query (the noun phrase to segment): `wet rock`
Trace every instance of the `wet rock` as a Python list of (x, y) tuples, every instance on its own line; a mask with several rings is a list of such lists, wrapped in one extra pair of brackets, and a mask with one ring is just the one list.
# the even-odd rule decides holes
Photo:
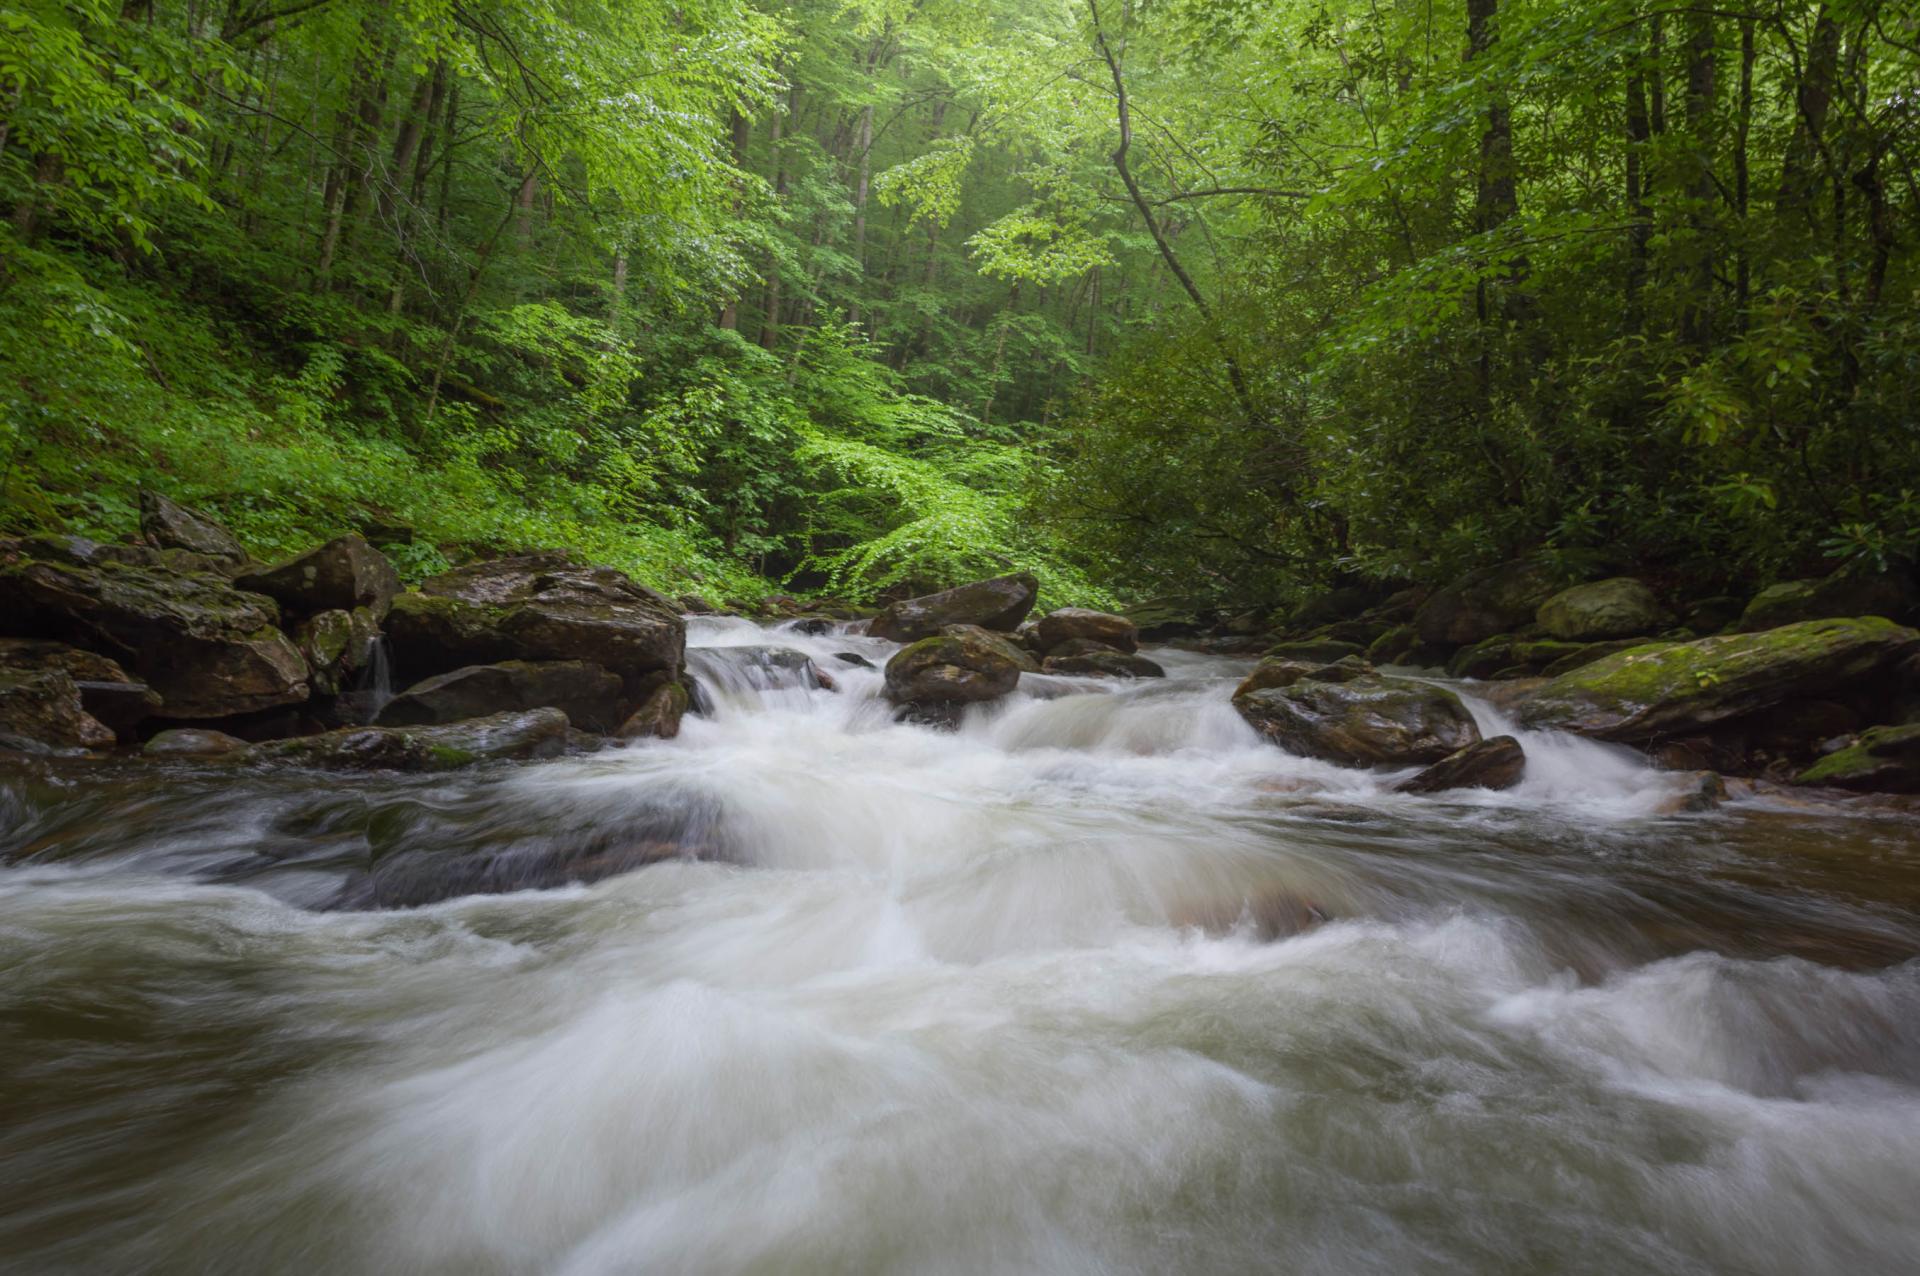
[(791, 623), (792, 631), (807, 636), (820, 636), (833, 632), (837, 624), (833, 618), (819, 615), (804, 615), (795, 618)]
[(1049, 649), (1044, 650), (1043, 655), (1062, 657), (1116, 652), (1121, 650), (1109, 644), (1086, 638), (1074, 638), (1058, 644)]
[(1234, 699), (1235, 708), (1258, 732), (1293, 753), (1351, 765), (1435, 763), (1481, 740), (1480, 734), (1465, 706), (1452, 691), (1419, 681), (1375, 674), (1340, 683), (1301, 681), (1287, 687), (1255, 691)]
[(159, 717), (212, 718), (304, 701), (309, 695), (306, 660), (277, 626), (280, 615), (272, 599), (235, 589), (221, 576), (108, 560), (86, 565), (8, 556), (0, 558), (0, 613), (9, 616), (20, 632), (107, 653), (133, 670), (162, 698)]
[(326, 770), (390, 770), (435, 773), (489, 761), (555, 757), (564, 749), (568, 724), (566, 714), (557, 708), (542, 708), (521, 712), (508, 712), (446, 725), (409, 727), (356, 727), (252, 746), (241, 758), (250, 763), (275, 763)]
[(59, 667), (21, 670), (0, 670), (0, 736), (37, 742), (58, 749), (95, 749), (111, 747), (116, 741), (116, 732), (86, 711), (79, 690), (71, 676)]
[(970, 642), (998, 652), (1015, 663), (1022, 673), (1036, 673), (1041, 671), (1041, 662), (1032, 652), (1008, 635), (972, 625), (954, 625), (943, 628), (942, 635), (964, 638)]
[(1062, 656), (1049, 655), (1041, 666), (1042, 672), (1058, 675), (1128, 678), (1164, 678), (1166, 673), (1159, 664), (1142, 655), (1117, 651), (1108, 651)]
[(377, 726), (428, 725), (450, 723), (505, 712), (551, 707), (562, 710), (574, 727), (604, 734), (617, 730), (624, 717), (624, 688), (621, 678), (591, 661), (512, 661), (465, 667), (418, 682), (390, 700), (374, 718)]
[(1536, 618), (1552, 637), (1566, 641), (1598, 641), (1659, 633), (1670, 621), (1667, 614), (1651, 590), (1639, 580), (1629, 577), (1617, 577), (1572, 587), (1550, 597), (1538, 607)]
[(1459, 788), (1508, 789), (1519, 783), (1525, 770), (1525, 754), (1517, 739), (1507, 734), (1478, 741), (1446, 757), (1396, 786), (1399, 792), (1424, 794)]
[(1920, 724), (1875, 727), (1862, 733), (1856, 743), (1829, 754), (1797, 775), (1795, 783), (1842, 788), (1857, 791), (1900, 793), (1920, 793)]
[(395, 663), (406, 677), (419, 678), (467, 666), (510, 661), (587, 660), (622, 676), (633, 695), (647, 676), (661, 671), (678, 677), (684, 657), (685, 623), (670, 602), (612, 568), (576, 566), (564, 553), (550, 552), (472, 565), (423, 582), (420, 590), (396, 597), (386, 625)]
[(1049, 655), (1074, 654), (1055, 650), (1068, 642), (1079, 640), (1096, 642), (1122, 652), (1136, 652), (1138, 647), (1138, 631), (1134, 622), (1124, 616), (1084, 608), (1068, 607), (1051, 611), (1039, 620), (1034, 630), (1040, 648)]
[(951, 631), (913, 643), (895, 654), (885, 666), (885, 694), (892, 703), (908, 706), (957, 705), (1001, 698), (1015, 689), (1021, 674), (1020, 666), (997, 645), (981, 642), (964, 626), (953, 626)]
[(210, 517), (150, 490), (142, 490), (138, 496), (140, 530), (145, 543), (155, 548), (184, 550), (233, 567), (238, 567), (248, 562), (249, 556), (243, 545), (228, 529)]
[(1277, 657), (1265, 657), (1235, 690), (1235, 697), (1266, 689), (1286, 687), (1307, 679), (1329, 682), (1343, 682), (1374, 673), (1373, 667), (1365, 661), (1354, 657), (1347, 657), (1330, 664), (1316, 661)]
[(684, 594), (677, 600), (680, 607), (684, 612), (693, 615), (712, 615), (717, 613), (719, 609), (711, 602), (702, 596), (695, 594)]
[(1754, 634), (1721, 635), (1689, 642), (1641, 645), (1555, 678), (1519, 705), (1519, 717), (1528, 726), (1553, 727), (1599, 738), (1632, 743), (1693, 734), (1797, 698), (1820, 697), (1890, 679), (1896, 667), (1920, 649), (1920, 633), (1879, 618), (1811, 621)]
[(336, 696), (347, 690), (371, 660), (373, 644), (378, 639), (378, 624), (369, 608), (356, 608), (351, 611), (334, 610), (322, 611), (302, 621), (294, 628), (291, 637), (308, 663), (310, 684), (315, 695)]
[(1662, 803), (1656, 810), (1656, 814), (1675, 814), (1698, 813), (1715, 809), (1725, 801), (1728, 795), (1727, 785), (1722, 777), (1712, 770), (1697, 770), (1685, 777), (1685, 783), (1679, 792)]
[(159, 732), (145, 743), (140, 752), (149, 757), (215, 757), (239, 754), (251, 747), (246, 741), (216, 730), (193, 728), (176, 728)]
[(1735, 627), (1742, 632), (1756, 632), (1807, 620), (1840, 617), (1876, 616), (1904, 622), (1920, 614), (1920, 601), (1911, 578), (1897, 573), (1861, 574), (1841, 571), (1820, 579), (1785, 582), (1768, 587), (1755, 596), (1741, 615)]
[(1422, 642), (1470, 645), (1515, 630), (1533, 620), (1538, 607), (1559, 591), (1560, 582), (1550, 567), (1537, 561), (1523, 560), (1482, 569), (1435, 593), (1419, 608), (1414, 622)]
[(852, 652), (839, 652), (834, 654), (834, 659), (846, 664), (856, 667), (870, 669), (875, 668), (871, 660), (862, 655)]
[(948, 625), (975, 625), (985, 629), (1006, 632), (1014, 631), (1030, 612), (1037, 597), (1038, 582), (1031, 574), (1025, 572), (967, 584), (939, 593), (892, 603), (871, 620), (868, 635), (906, 644), (935, 636)]
[(234, 578), (236, 587), (271, 596), (293, 614), (304, 616), (331, 610), (348, 612), (365, 607), (377, 622), (385, 617), (393, 599), (401, 587), (399, 577), (387, 558), (360, 536), (350, 533), (273, 567), (253, 569)]
[(1364, 657), (1367, 649), (1364, 645), (1335, 639), (1321, 638), (1283, 642), (1268, 647), (1264, 654), (1267, 658), (1331, 664), (1347, 657)]
[(117, 662), (99, 654), (54, 641), (25, 639), (0, 639), (0, 674), (56, 670), (67, 674), (74, 681), (83, 711), (122, 737), (129, 737), (134, 727), (157, 712), (161, 699), (145, 684), (132, 680)]
[(646, 738), (671, 739), (677, 737), (684, 716), (692, 705), (688, 689), (678, 680), (663, 680), (642, 697), (638, 707), (625, 720), (616, 732), (619, 739), (630, 740)]
[(1648, 640), (1639, 638), (1584, 644), (1544, 665), (1540, 672), (1550, 678), (1578, 669), (1611, 655), (1648, 645)]

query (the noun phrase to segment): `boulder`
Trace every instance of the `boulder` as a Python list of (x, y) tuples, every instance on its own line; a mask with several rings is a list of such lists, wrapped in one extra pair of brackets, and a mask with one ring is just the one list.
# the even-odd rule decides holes
[(1124, 616), (1083, 608), (1069, 607), (1053, 610), (1040, 619), (1035, 630), (1039, 647), (1048, 654), (1075, 654), (1055, 651), (1062, 645), (1075, 640), (1093, 641), (1122, 652), (1135, 652), (1138, 646), (1138, 631), (1134, 622)]
[(140, 752), (149, 757), (214, 757), (238, 754), (252, 747), (245, 741), (217, 730), (190, 728), (176, 728), (159, 732), (147, 741)]
[(1372, 664), (1392, 664), (1400, 662), (1421, 642), (1417, 631), (1411, 623), (1399, 623), (1380, 635), (1365, 651), (1365, 659)]
[(955, 625), (945, 627), (941, 630), (942, 635), (965, 638), (971, 642), (996, 651), (1015, 663), (1022, 673), (1036, 673), (1041, 671), (1041, 663), (1032, 652), (1008, 635), (972, 625)]
[(1583, 644), (1545, 664), (1539, 671), (1547, 677), (1556, 677), (1617, 653), (1648, 645), (1648, 640), (1639, 638)]
[(377, 726), (405, 726), (444, 724), (500, 713), (549, 707), (561, 709), (574, 727), (603, 734), (614, 732), (626, 716), (622, 678), (589, 661), (508, 661), (495, 664), (469, 666), (426, 679), (407, 688), (381, 708), (374, 721)]
[(685, 624), (671, 602), (611, 568), (575, 566), (565, 554), (549, 552), (473, 565), (424, 581), (419, 590), (396, 597), (386, 627), (394, 661), (404, 676), (415, 679), (468, 666), (506, 661), (588, 660), (622, 677), (632, 697), (649, 675), (663, 672), (677, 678), (684, 660)]
[(564, 749), (568, 727), (567, 715), (555, 707), (509, 712), (445, 725), (412, 727), (356, 727), (252, 746), (241, 758), (250, 763), (276, 763), (326, 770), (392, 770), (422, 772), (446, 771), (486, 761), (555, 757)]
[(1053, 675), (1135, 678), (1163, 678), (1166, 672), (1158, 663), (1137, 654), (1114, 650), (1062, 656), (1050, 655), (1042, 662), (1041, 671)]
[(1268, 647), (1264, 653), (1267, 658), (1331, 664), (1347, 657), (1364, 657), (1367, 648), (1361, 644), (1334, 639), (1322, 638), (1284, 642)]
[(867, 632), (871, 636), (907, 644), (938, 635), (947, 625), (973, 625), (1006, 633), (1015, 630), (1033, 608), (1039, 586), (1034, 576), (1023, 572), (964, 585), (942, 592), (892, 603), (870, 621)]
[(333, 610), (322, 611), (300, 622), (290, 635), (310, 667), (309, 681), (315, 695), (337, 696), (346, 691), (372, 660), (374, 643), (379, 637), (378, 622), (370, 609), (362, 607), (351, 611)]
[(120, 736), (128, 736), (134, 727), (158, 711), (161, 698), (145, 684), (132, 680), (118, 663), (99, 654), (53, 641), (26, 639), (0, 639), (0, 673), (21, 673), (56, 670), (67, 674), (74, 681), (83, 710)]
[(228, 716), (307, 700), (307, 661), (278, 628), (278, 609), (270, 598), (234, 589), (225, 578), (206, 572), (183, 572), (109, 559), (88, 565), (38, 560), (0, 554), (0, 610), (22, 634), (55, 639), (105, 653), (132, 669), (162, 698), (158, 716), (178, 719)]
[(1639, 580), (1629, 577), (1617, 577), (1572, 587), (1555, 594), (1540, 605), (1535, 617), (1551, 636), (1564, 641), (1600, 641), (1658, 633), (1668, 622), (1668, 615), (1651, 590)]
[(1557, 728), (1608, 740), (1641, 743), (1667, 736), (1682, 736), (1786, 702), (1889, 683), (1897, 666), (1920, 650), (1920, 633), (1879, 617), (1801, 622), (1762, 633), (1722, 635), (1684, 643), (1645, 644), (1599, 660), (1553, 679), (1518, 706), (1524, 725)]
[(1287, 658), (1268, 657), (1263, 659), (1235, 690), (1236, 697), (1260, 690), (1290, 686), (1299, 681), (1310, 679), (1327, 682), (1343, 682), (1374, 673), (1373, 667), (1362, 659), (1347, 657), (1332, 664)]
[(1802, 784), (1835, 787), (1858, 791), (1920, 793), (1920, 723), (1877, 727), (1863, 732), (1854, 744), (1831, 753), (1800, 773), (1795, 782)]
[(683, 717), (691, 706), (691, 698), (685, 686), (680, 681), (663, 679), (643, 695), (637, 708), (623, 722), (615, 734), (620, 738), (627, 740), (646, 738), (672, 739), (678, 735)]
[(365, 607), (377, 621), (385, 617), (393, 599), (401, 588), (399, 576), (385, 556), (357, 534), (348, 534), (272, 567), (253, 569), (234, 578), (236, 587), (271, 596), (293, 614), (307, 616), (330, 610), (348, 612)]
[(1234, 697), (1235, 708), (1258, 732), (1293, 753), (1351, 765), (1435, 763), (1480, 740), (1480, 732), (1459, 697), (1447, 689), (1409, 679), (1373, 674), (1338, 683), (1309, 680)]
[(980, 641), (968, 627), (954, 626), (952, 631), (914, 642), (893, 655), (885, 667), (885, 695), (895, 704), (911, 706), (949, 706), (997, 699), (1013, 691), (1021, 675), (1020, 665), (996, 645)]
[(117, 740), (115, 731), (86, 711), (78, 688), (69, 673), (56, 667), (33, 670), (0, 670), (0, 737), (28, 740), (57, 749), (94, 749), (111, 747)]
[(1398, 792), (1423, 794), (1461, 788), (1508, 789), (1520, 782), (1525, 768), (1525, 754), (1517, 740), (1509, 734), (1481, 740), (1449, 755), (1396, 786)]
[(1538, 561), (1520, 560), (1480, 570), (1431, 595), (1416, 613), (1414, 623), (1422, 642), (1467, 646), (1518, 628), (1533, 620), (1538, 607), (1559, 591), (1560, 581), (1550, 567)]
[(141, 490), (138, 497), (141, 536), (152, 548), (184, 550), (232, 567), (247, 564), (249, 556), (243, 545), (228, 529), (208, 516), (150, 490)]
[(1109, 644), (1086, 638), (1076, 638), (1065, 641), (1045, 650), (1044, 655), (1055, 657), (1064, 657), (1103, 653), (1119, 653), (1120, 649)]
[(1741, 632), (1756, 632), (1806, 620), (1840, 617), (1878, 616), (1903, 622), (1913, 618), (1920, 605), (1912, 579), (1895, 573), (1864, 574), (1839, 571), (1824, 578), (1777, 583), (1763, 590), (1750, 601), (1734, 627)]
[(1471, 679), (1488, 679), (1515, 662), (1515, 640), (1511, 635), (1501, 634), (1461, 649), (1447, 662), (1446, 669), (1450, 677)]

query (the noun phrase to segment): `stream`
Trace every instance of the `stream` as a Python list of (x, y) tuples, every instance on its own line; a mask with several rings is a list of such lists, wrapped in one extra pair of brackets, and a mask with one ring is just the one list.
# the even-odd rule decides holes
[[(1118, 682), (1036, 676), (950, 733), (893, 722), (878, 689), (889, 642), (694, 617), (688, 660), (712, 704), (675, 738), (557, 760), (432, 776), (336, 775), (132, 761), (23, 763), (0, 777), (0, 1268), (17, 1273), (1498, 1273), (1904, 1273), (1920, 1258), (1920, 827), (1910, 814), (1753, 798), (1686, 813), (1686, 778), (1652, 771), (1635, 753), (1566, 736), (1521, 732), (1529, 771), (1514, 791), (1396, 795), (1394, 778), (1291, 756), (1255, 737), (1228, 702), (1249, 661), (1157, 648), (1166, 681)], [(838, 684), (821, 689), (767, 647), (804, 651)], [(1483, 730), (1512, 728), (1477, 700)]]

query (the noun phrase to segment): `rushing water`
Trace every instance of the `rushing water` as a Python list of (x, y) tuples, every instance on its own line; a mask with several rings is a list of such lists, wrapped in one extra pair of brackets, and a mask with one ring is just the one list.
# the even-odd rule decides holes
[[(0, 1268), (16, 1272), (303, 1273), (1898, 1273), (1920, 1264), (1920, 840), (1910, 816), (1750, 802), (1679, 814), (1686, 782), (1588, 741), (1524, 733), (1529, 776), (1514, 792), (1395, 796), (1388, 777), (1297, 759), (1255, 739), (1227, 703), (1240, 663), (1167, 651), (1164, 684), (1038, 678), (950, 734), (892, 723), (877, 694), (887, 643), (696, 619), (689, 658), (712, 703), (677, 739), (547, 763), (438, 777), (325, 777), (207, 767), (37, 763), (0, 775), (0, 1174)], [(373, 910), (452, 880), (486, 890), (649, 862), (595, 882)], [(768, 646), (807, 652), (838, 687), (830, 690)]]

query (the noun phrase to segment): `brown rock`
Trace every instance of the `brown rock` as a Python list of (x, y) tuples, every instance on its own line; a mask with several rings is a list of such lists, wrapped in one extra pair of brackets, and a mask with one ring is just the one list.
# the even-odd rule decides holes
[(1459, 788), (1508, 789), (1519, 783), (1525, 770), (1525, 754), (1516, 738), (1504, 735), (1479, 741), (1450, 755), (1396, 786), (1399, 792), (1424, 794)]

